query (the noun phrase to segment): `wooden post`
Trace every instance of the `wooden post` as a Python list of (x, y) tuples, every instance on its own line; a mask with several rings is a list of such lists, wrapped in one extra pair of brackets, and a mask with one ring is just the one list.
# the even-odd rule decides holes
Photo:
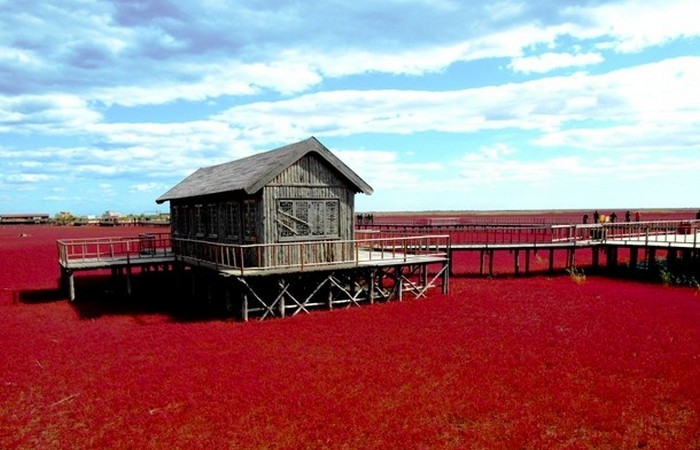
[(551, 248), (549, 250), (549, 272), (552, 273), (554, 272), (554, 250), (555, 249)]
[(520, 272), (519, 249), (515, 249), (514, 252), (514, 267), (515, 275), (518, 276)]
[(224, 283), (224, 307), (227, 314), (229, 314), (233, 313), (233, 302), (231, 296), (230, 288), (229, 283), (225, 282)]
[(445, 269), (443, 272), (442, 288), (442, 292), (444, 295), (449, 294), (449, 279), (450, 275), (449, 270)]
[(525, 251), (525, 275), (529, 275), (530, 265), (530, 251), (531, 250), (527, 249)]
[(616, 247), (608, 246), (607, 249), (607, 266), (608, 270), (612, 270), (616, 268), (617, 266), (617, 249)]
[(374, 274), (372, 269), (368, 269), (367, 275), (369, 278), (369, 296), (370, 304), (374, 304), (375, 290), (375, 281)]
[(480, 259), (479, 274), (482, 275), (483, 275), (484, 271), (484, 264), (485, 252), (482, 248), (482, 250), (480, 250)]
[(242, 293), (241, 309), (241, 313), (242, 319), (245, 322), (249, 321), (248, 320), (248, 297), (246, 293)]
[(629, 252), (630, 250), (630, 260), (629, 264), (630, 268), (633, 272), (637, 270), (638, 260), (638, 248), (634, 247), (630, 247)]
[(126, 278), (127, 296), (131, 296), (132, 292), (131, 274), (131, 270), (130, 259), (129, 254), (127, 254), (127, 265), (125, 269), (126, 274)]
[(398, 300), (401, 301), (403, 300), (403, 266), (397, 266), (395, 271), (396, 275), (396, 280), (398, 291)]
[(648, 255), (647, 262), (647, 270), (651, 270), (655, 267), (656, 263), (656, 249), (654, 248), (647, 248), (647, 257)]
[(675, 249), (669, 248), (667, 251), (667, 267), (669, 271), (673, 271), (676, 268), (677, 264), (677, 252)]
[(72, 271), (66, 271), (68, 286), (68, 291), (69, 299), (71, 302), (75, 301), (75, 286), (74, 275)]
[(489, 276), (493, 277), (493, 262), (494, 250), (490, 249), (492, 250), (489, 250)]
[(592, 256), (592, 265), (595, 269), (599, 267), (599, 249), (597, 246), (593, 246), (592, 248), (591, 246)]
[(284, 318), (285, 316), (285, 297), (284, 293), (285, 287), (285, 280), (280, 278), (278, 285), (280, 287), (279, 306), (279, 311), (280, 317)]
[(448, 269), (452, 275), (453, 273), (454, 275), (453, 269), (454, 271), (453, 264), (453, 250), (449, 244), (447, 249), (448, 265)]

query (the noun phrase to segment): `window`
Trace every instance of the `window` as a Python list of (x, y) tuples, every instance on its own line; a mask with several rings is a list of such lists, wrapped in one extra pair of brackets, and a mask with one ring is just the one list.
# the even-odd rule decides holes
[(257, 240), (256, 232), (257, 220), (257, 204), (255, 200), (245, 200), (243, 203), (243, 233), (244, 241), (249, 242), (256, 242)]
[(175, 205), (171, 205), (171, 225), (172, 233), (176, 236), (180, 234), (180, 214), (179, 207)]
[(223, 215), (222, 219), (223, 223), (223, 232), (226, 238), (230, 242), (238, 242), (240, 237), (240, 205), (236, 202), (228, 202), (223, 205)]
[(293, 200), (278, 200), (277, 216), (278, 236), (280, 240), (317, 239), (339, 238), (339, 199), (315, 199)]
[(218, 209), (216, 204), (207, 204), (207, 228), (208, 236), (215, 239), (218, 235), (219, 220), (218, 219)]
[(176, 217), (174, 222), (178, 235), (187, 237), (191, 230), (189, 226), (189, 209), (187, 205), (179, 205), (177, 208), (177, 212)]
[(194, 218), (194, 228), (196, 236), (200, 237), (204, 236), (205, 224), (204, 226), (203, 207), (200, 203), (199, 205), (195, 205)]

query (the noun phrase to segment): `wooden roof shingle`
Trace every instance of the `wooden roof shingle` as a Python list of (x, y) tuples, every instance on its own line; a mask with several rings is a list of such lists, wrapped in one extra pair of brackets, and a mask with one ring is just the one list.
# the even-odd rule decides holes
[(158, 198), (156, 202), (160, 204), (166, 201), (242, 190), (249, 194), (257, 192), (283, 171), (303, 157), (312, 152), (316, 154), (327, 162), (341, 174), (356, 191), (371, 194), (373, 189), (313, 136), (305, 140), (227, 163), (201, 168), (196, 171)]

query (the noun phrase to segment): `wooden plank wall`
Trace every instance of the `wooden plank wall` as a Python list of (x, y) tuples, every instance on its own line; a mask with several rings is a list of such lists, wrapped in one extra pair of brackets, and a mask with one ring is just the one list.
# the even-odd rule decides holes
[[(314, 154), (310, 154), (303, 158), (276, 177), (264, 188), (263, 197), (264, 242), (275, 243), (279, 241), (278, 216), (278, 199), (339, 199), (338, 219), (339, 223), (338, 240), (354, 240), (354, 192), (345, 180), (340, 177), (338, 172)], [(330, 249), (320, 249), (314, 246), (309, 246), (304, 255), (304, 261), (313, 262), (334, 261), (345, 260), (351, 257), (353, 249), (351, 244), (339, 244)], [(298, 258), (291, 255), (284, 257), (278, 252), (273, 261), (269, 257), (266, 263), (289, 264), (299, 264)]]

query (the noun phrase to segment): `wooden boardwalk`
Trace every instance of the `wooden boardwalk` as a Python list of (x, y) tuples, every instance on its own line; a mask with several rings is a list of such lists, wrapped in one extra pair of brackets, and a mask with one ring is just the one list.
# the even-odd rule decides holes
[(666, 252), (667, 260), (697, 260), (700, 253), (700, 220), (594, 224), (505, 226), (475, 226), (466, 231), (463, 225), (457, 229), (440, 227), (441, 235), (432, 234), (429, 227), (420, 227), (427, 234), (407, 235), (401, 224), (390, 230), (358, 230), (354, 241), (319, 241), (240, 245), (172, 238), (169, 234), (144, 234), (136, 237), (69, 240), (58, 240), (59, 264), (71, 300), (75, 299), (74, 272), (110, 269), (114, 275), (124, 274), (127, 281), (127, 293), (131, 291), (132, 270), (148, 271), (184, 269), (198, 280), (209, 297), (213, 290), (223, 291), (230, 308), (240, 308), (244, 320), (251, 314), (266, 317), (308, 312), (309, 308), (323, 305), (328, 308), (345, 304), (402, 298), (405, 293), (422, 298), (430, 288), (440, 287), (447, 294), (455, 256), (458, 252), (478, 252), (478, 275), (493, 276), (496, 255), (506, 253), (512, 256), (514, 275), (531, 274), (533, 257), (542, 251), (549, 254), (549, 272), (554, 272), (555, 253), (565, 252), (566, 269), (576, 267), (577, 251), (592, 251), (592, 265), (598, 266), (600, 253), (605, 252), (607, 266), (614, 267), (617, 263), (617, 249), (629, 250), (630, 265), (636, 265), (642, 251), (647, 268), (655, 264), (657, 251)]
[[(143, 270), (185, 268), (209, 285), (206, 289), (207, 293), (224, 278), (233, 279), (237, 291), (244, 291), (242, 300), (243, 318), (247, 319), (249, 314), (261, 313), (263, 318), (271, 315), (284, 316), (290, 308), (293, 314), (319, 304), (315, 296), (325, 286), (324, 291), (335, 291), (324, 304), (330, 307), (340, 304), (396, 298), (402, 299), (405, 293), (422, 298), (430, 288), (441, 287), (444, 294), (449, 290), (449, 236), (428, 236), (379, 238), (375, 237), (348, 241), (321, 241), (269, 244), (234, 245), (172, 238), (169, 234), (146, 234), (136, 237), (65, 240), (58, 240), (59, 261), (70, 299), (75, 300), (74, 272), (108, 269), (124, 274), (127, 281), (127, 292), (131, 292), (131, 278), (134, 267)], [(313, 295), (292, 293), (299, 290), (298, 285), (316, 284)], [(263, 293), (270, 285), (280, 286), (283, 296), (275, 292), (271, 298)], [(339, 256), (331, 252), (340, 248), (353, 248), (351, 252)], [(302, 294), (303, 299), (285, 305), (285, 297), (297, 299)], [(233, 287), (227, 284), (223, 288), (228, 298)], [(284, 264), (277, 262), (277, 253), (284, 255)]]
[[(383, 235), (399, 235), (421, 231), (427, 233), (445, 232), (450, 235), (449, 257), (451, 261), (457, 252), (479, 252), (478, 275), (494, 276), (494, 260), (497, 254), (510, 253), (513, 259), (513, 273), (517, 275), (530, 273), (532, 256), (540, 252), (547, 252), (549, 256), (548, 272), (554, 272), (554, 254), (565, 252), (566, 268), (576, 267), (576, 253), (582, 250), (591, 250), (593, 254), (593, 265), (597, 266), (600, 252), (610, 249), (629, 249), (633, 263), (640, 249), (651, 254), (654, 250), (677, 251), (689, 251), (696, 256), (700, 247), (700, 220), (673, 220), (669, 221), (653, 221), (593, 224), (547, 225), (525, 224), (520, 225), (508, 224), (499, 225), (483, 224), (428, 225), (424, 224), (384, 224), (377, 226), (374, 232)], [(616, 264), (615, 253), (611, 250), (609, 264)], [(364, 227), (364, 232), (372, 232), (371, 227)]]
[(131, 281), (132, 271), (136, 268), (143, 270), (156, 269), (161, 268), (165, 270), (175, 262), (170, 246), (170, 235), (166, 233), (153, 233), (129, 237), (89, 238), (83, 239), (65, 239), (57, 241), (58, 255), (58, 260), (61, 270), (61, 279), (67, 290), (71, 301), (75, 300), (75, 284), (74, 273), (84, 271), (111, 270), (113, 274), (123, 273), (126, 277), (127, 287), (127, 292), (131, 294)]

